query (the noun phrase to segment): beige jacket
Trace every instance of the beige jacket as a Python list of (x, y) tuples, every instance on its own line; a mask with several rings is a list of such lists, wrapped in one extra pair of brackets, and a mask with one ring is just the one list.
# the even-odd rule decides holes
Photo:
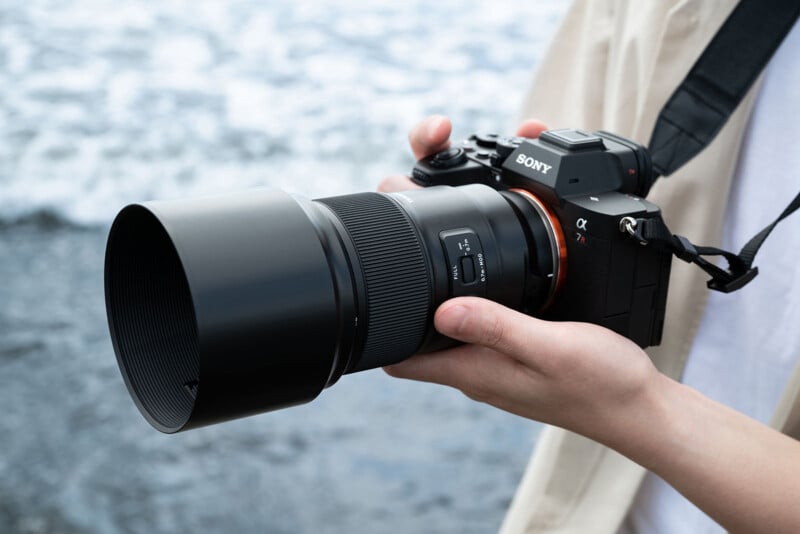
[[(551, 127), (574, 127), (609, 130), (647, 144), (658, 113), (733, 8), (735, 0), (575, 0), (540, 67), (524, 108), (524, 116), (540, 118)], [(500, 531), (504, 534), (531, 533), (616, 533), (645, 474), (645, 469), (602, 445), (556, 427), (545, 428)], [(753, 102), (753, 89), (711, 145), (678, 172), (657, 182), (648, 198), (660, 206), (671, 230), (700, 244), (719, 244), (725, 204), (740, 145)], [(707, 299), (706, 275), (697, 267), (674, 260), (662, 345), (648, 351), (659, 369), (673, 378), (680, 377)], [(800, 388), (800, 372), (794, 373), (772, 425), (796, 437), (800, 436), (800, 408), (796, 402)]]

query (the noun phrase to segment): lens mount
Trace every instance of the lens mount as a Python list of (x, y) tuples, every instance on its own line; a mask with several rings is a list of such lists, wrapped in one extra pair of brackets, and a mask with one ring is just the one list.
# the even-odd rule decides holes
[[(546, 234), (546, 240), (534, 235), (532, 249), (538, 248), (540, 251), (536, 256), (540, 272), (551, 281), (539, 310), (545, 310), (550, 306), (565, 281), (567, 269), (567, 248), (562, 229), (557, 217), (547, 205), (543, 203), (540, 199), (528, 190), (517, 188), (508, 190), (524, 198), (535, 211), (538, 217), (524, 217), (529, 224), (536, 224), (540, 222)], [(549, 251), (542, 254), (541, 250), (542, 246), (549, 246)]]

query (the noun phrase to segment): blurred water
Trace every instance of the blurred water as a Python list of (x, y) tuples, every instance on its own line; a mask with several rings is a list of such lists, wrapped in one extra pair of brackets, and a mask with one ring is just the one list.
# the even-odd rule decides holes
[(511, 130), (523, 88), (564, 6), (555, 0), (524, 3), (426, 2), (299, 2), (180, 0), (165, 2), (92, 0), (30, 1), (0, 0), (0, 411), (0, 532), (490, 532), (496, 529), (535, 439), (536, 425), (473, 402), (445, 388), (390, 379), (378, 370), (349, 376), (309, 405), (173, 436), (160, 435), (145, 424), (126, 394), (108, 339), (102, 293), (102, 258), (106, 228), (113, 214), (126, 202), (212, 192), (267, 184), (314, 197), (370, 189), (382, 175), (409, 170), (412, 160), (405, 142), (406, 131), (420, 116), (437, 111), (454, 117), (458, 137), (473, 130)]
[(410, 126), (426, 113), (439, 112), (453, 116), (460, 134), (480, 129), (511, 131), (521, 95), (537, 59), (564, 6), (555, 0), (528, 3), (496, 2), (489, 8), (477, 2), (335, 2), (173, 0), (166, 2), (91, 0), (17, 2), (9, 0), (0, 9), (0, 219), (11, 220), (44, 210), (81, 224), (107, 222), (119, 207), (130, 201), (179, 196), (267, 184), (315, 196), (370, 189), (380, 175), (406, 170), (411, 162), (404, 137)]

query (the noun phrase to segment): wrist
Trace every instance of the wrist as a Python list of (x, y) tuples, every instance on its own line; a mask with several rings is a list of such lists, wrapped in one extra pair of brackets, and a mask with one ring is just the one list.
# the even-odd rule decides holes
[(663, 464), (671, 460), (685, 441), (685, 436), (690, 432), (687, 418), (682, 416), (688, 408), (686, 396), (695, 393), (689, 388), (655, 370), (650, 378), (641, 385), (636, 395), (630, 398), (623, 409), (611, 414), (611, 421), (603, 421), (601, 435), (593, 438), (652, 471), (659, 471)]

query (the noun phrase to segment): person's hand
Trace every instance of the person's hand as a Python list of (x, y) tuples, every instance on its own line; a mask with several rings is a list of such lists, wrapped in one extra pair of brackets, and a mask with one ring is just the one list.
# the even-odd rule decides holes
[[(416, 125), (409, 134), (409, 140), (414, 157), (418, 160), (450, 147), (449, 137), (452, 129), (450, 120), (446, 117), (439, 115), (435, 115), (426, 118)], [(394, 175), (384, 179), (378, 186), (378, 191), (385, 192), (392, 192), (420, 188), (405, 175)], [(547, 128), (542, 122), (535, 119), (531, 119), (522, 123), (515, 134), (522, 137), (534, 138)]]
[(800, 475), (800, 443), (725, 406), (719, 404), (658, 372), (642, 350), (631, 341), (599, 326), (585, 323), (548, 322), (516, 312), (491, 301), (473, 297), (460, 297), (443, 303), (436, 312), (434, 321), (437, 331), (466, 344), (436, 353), (416, 355), (403, 362), (384, 368), (390, 375), (452, 386), (474, 398), (515, 414), (566, 428), (605, 444), (659, 475), (726, 528), (738, 532), (800, 532), (800, 513), (795, 503), (800, 496), (796, 481)]
[(417, 355), (405, 361), (385, 368), (386, 372), (395, 377), (426, 381), (455, 387), (473, 399), (491, 404), (506, 411), (532, 419), (564, 427), (607, 443), (613, 438), (606, 433), (637, 413), (637, 408), (644, 404), (651, 388), (656, 389), (660, 375), (642, 350), (631, 341), (602, 327), (583, 323), (549, 322), (520, 313), (488, 300), (474, 297), (461, 297), (444, 302), (436, 311), (434, 322), (437, 332), (466, 344), (436, 353)]
[[(486, 300), (475, 298), (459, 298), (444, 303), (435, 314), (435, 328), (444, 335), (467, 344), (434, 354), (419, 355), (385, 370), (392, 376), (433, 382), (456, 387), (469, 396), (522, 416), (571, 428), (585, 434), (592, 433), (604, 412), (609, 413), (631, 401), (657, 373), (645, 354), (632, 342), (610, 331), (593, 325), (573, 323), (551, 323), (533, 318)], [(445, 116), (431, 116), (419, 123), (408, 135), (414, 156), (419, 159), (449, 147), (451, 124)], [(389, 192), (417, 187), (406, 176), (392, 176), (381, 182), (379, 190)], [(517, 135), (534, 138), (547, 128), (541, 121), (527, 120), (518, 128)]]

